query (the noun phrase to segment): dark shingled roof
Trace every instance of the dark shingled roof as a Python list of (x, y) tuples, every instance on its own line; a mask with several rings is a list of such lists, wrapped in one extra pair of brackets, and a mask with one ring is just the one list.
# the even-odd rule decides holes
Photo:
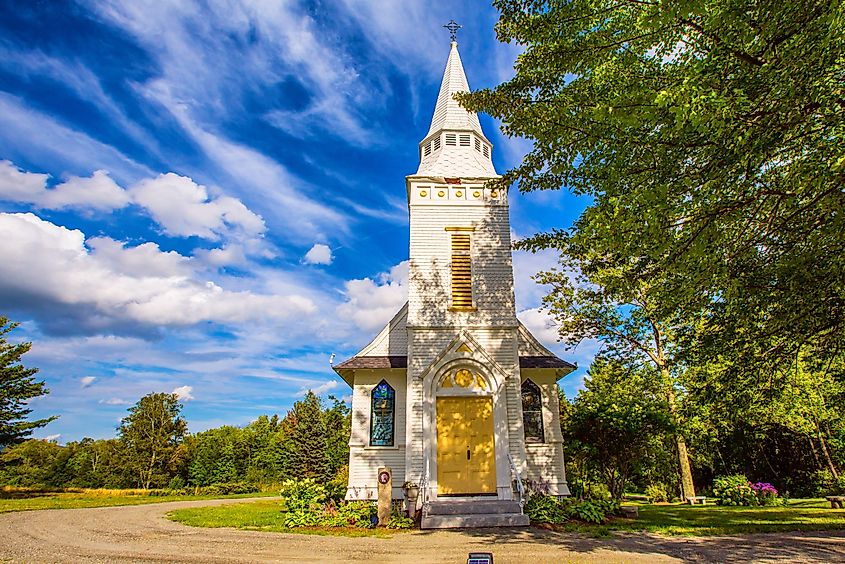
[[(353, 369), (374, 369), (397, 368), (407, 368), (407, 356), (358, 356), (345, 361), (335, 366), (334, 370)], [(561, 359), (555, 356), (521, 356), (519, 359), (520, 368), (545, 369), (567, 369), (574, 370), (576, 366)]]
[(347, 360), (338, 365), (334, 366), (334, 370), (343, 369), (372, 369), (395, 368), (407, 368), (407, 356), (358, 356)]
[(573, 370), (578, 367), (555, 356), (519, 356), (519, 362), (520, 368), (543, 368), (562, 369), (566, 368)]

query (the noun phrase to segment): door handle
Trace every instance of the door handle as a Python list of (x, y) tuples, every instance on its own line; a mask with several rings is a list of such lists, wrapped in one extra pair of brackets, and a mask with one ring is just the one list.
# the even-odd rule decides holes
[(467, 460), (470, 460), (471, 456), (471, 452), (469, 447), (467, 447)]

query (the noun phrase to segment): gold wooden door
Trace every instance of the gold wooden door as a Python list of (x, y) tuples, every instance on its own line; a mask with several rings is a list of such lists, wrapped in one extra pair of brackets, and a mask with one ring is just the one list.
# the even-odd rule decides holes
[(459, 495), (496, 493), (496, 482), (493, 423), (492, 397), (439, 397), (436, 402), (438, 495)]

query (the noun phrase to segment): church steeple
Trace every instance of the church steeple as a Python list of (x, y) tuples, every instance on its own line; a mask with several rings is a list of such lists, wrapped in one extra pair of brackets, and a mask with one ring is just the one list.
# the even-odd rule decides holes
[(492, 146), (484, 134), (477, 115), (464, 109), (454, 98), (454, 93), (470, 91), (456, 43), (453, 39), (443, 76), (430, 127), (426, 136), (420, 144), (420, 165), (416, 175), (424, 175), (450, 177), (492, 177), (497, 175), (491, 160)]

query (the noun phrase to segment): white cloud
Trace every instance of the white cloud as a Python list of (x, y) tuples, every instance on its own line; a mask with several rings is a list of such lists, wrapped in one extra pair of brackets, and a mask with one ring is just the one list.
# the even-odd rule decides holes
[(332, 263), (333, 259), (331, 248), (327, 245), (317, 243), (305, 255), (303, 260), (307, 264), (317, 264), (328, 265)]
[(58, 442), (58, 439), (63, 435), (59, 434), (54, 434), (43, 437), (41, 440), (42, 440), (50, 442)]
[[(129, 248), (117, 247), (113, 241), (99, 238), (94, 241), (93, 252), (86, 247), (84, 234), (78, 230), (70, 230), (28, 214), (0, 214), (0, 300), (3, 306), (29, 304), (34, 312), (42, 312), (41, 320), (47, 324), (78, 321), (90, 324), (89, 329), (106, 328), (127, 323), (152, 327), (188, 325), (204, 321), (227, 323), (263, 320), (278, 320), (306, 316), (316, 310), (313, 300), (301, 294), (257, 294), (247, 290), (228, 291), (212, 281), (199, 279), (185, 267), (186, 259), (170, 253), (161, 253), (154, 245)], [(149, 260), (150, 269), (142, 269), (143, 260)]]
[(528, 330), (533, 335), (543, 344), (548, 348), (553, 347), (558, 341), (559, 334), (558, 330), (558, 326), (553, 318), (546, 311), (542, 311), (538, 308), (524, 310), (519, 312), (518, 317)]
[(80, 382), (83, 388), (86, 388), (91, 386), (97, 378), (93, 376), (85, 376), (80, 379)]
[(193, 388), (192, 386), (184, 385), (185, 386), (176, 387), (171, 393), (175, 394), (180, 400), (185, 401), (189, 401), (194, 399), (194, 396), (192, 394)]
[(341, 383), (335, 380), (331, 380), (315, 386), (304, 387), (297, 391), (296, 394), (298, 396), (303, 396), (308, 390), (312, 391), (315, 395), (320, 396), (339, 387)]
[(108, 405), (130, 405), (132, 402), (116, 397), (112, 397), (104, 400), (99, 400), (98, 403)]
[(46, 188), (49, 175), (22, 171), (9, 161), (0, 161), (0, 198), (10, 201), (30, 203), (44, 209), (61, 209), (70, 207), (87, 208), (103, 211), (108, 211), (126, 206), (131, 201), (127, 193), (112, 180), (104, 170), (97, 170), (88, 178), (72, 177), (51, 189)]
[(137, 203), (147, 209), (155, 220), (171, 235), (188, 236), (194, 235), (209, 239), (217, 239), (229, 229), (238, 229), (248, 236), (259, 235), (265, 231), (264, 221), (235, 198), (224, 196), (210, 199), (206, 187), (197, 184), (189, 178), (170, 173), (160, 175), (156, 178), (143, 180), (133, 187), (130, 191)]
[(395, 265), (388, 273), (382, 273), (373, 280), (369, 278), (347, 281), (345, 291), (346, 301), (337, 308), (338, 315), (351, 320), (359, 328), (366, 331), (378, 330), (391, 319), (407, 300), (408, 290), (409, 264), (407, 260)]

